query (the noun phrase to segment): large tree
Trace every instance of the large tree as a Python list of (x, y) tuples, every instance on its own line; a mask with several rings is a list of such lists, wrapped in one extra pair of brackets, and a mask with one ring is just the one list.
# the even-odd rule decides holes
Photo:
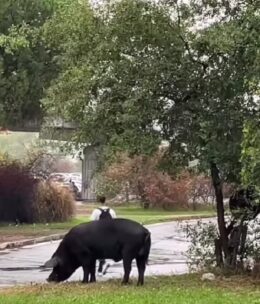
[(43, 39), (42, 32), (42, 26), (48, 18), (52, 15), (54, 6), (52, 1), (21, 0), (17, 1), (11, 0), (2, 0), (0, 7), (0, 88), (0, 126), (23, 127), (29, 121), (41, 121), (43, 114), (40, 100), (43, 96), (45, 88), (49, 85), (50, 81), (56, 73), (56, 66), (53, 60), (53, 54), (52, 50), (48, 49)]
[[(219, 262), (231, 265), (234, 261), (230, 247), (230, 232), (232, 227), (227, 227), (224, 217), (222, 186), (223, 180), (239, 183), (241, 168), (241, 144), (245, 121), (256, 121), (256, 112), (260, 109), (254, 97), (259, 83), (259, 46), (257, 1), (237, 1), (232, 7), (228, 1), (191, 1), (189, 5), (180, 4), (176, 1), (166, 1), (166, 4), (156, 4), (139, 0), (113, 2), (96, 12), (84, 3), (75, 3), (60, 12), (60, 18), (52, 20), (50, 24), (51, 34), (47, 35), (51, 41), (61, 42), (63, 53), (60, 59), (62, 71), (58, 80), (49, 90), (45, 103), (52, 115), (77, 122), (79, 130), (74, 140), (107, 147), (111, 151), (125, 150), (132, 154), (144, 153), (149, 154), (156, 150), (163, 139), (169, 142), (167, 158), (169, 166), (187, 165), (189, 160), (198, 159), (202, 168), (210, 170), (216, 193), (219, 229), (220, 237), (218, 241)], [(211, 22), (200, 27), (200, 21), (209, 17)], [(73, 9), (75, 14), (69, 14), (69, 21), (64, 17)], [(58, 26), (53, 26), (58, 20)], [(61, 36), (59, 28), (63, 29)]]

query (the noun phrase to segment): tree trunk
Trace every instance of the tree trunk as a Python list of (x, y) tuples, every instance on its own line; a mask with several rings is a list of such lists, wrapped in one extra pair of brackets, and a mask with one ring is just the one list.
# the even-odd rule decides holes
[[(220, 266), (228, 267), (235, 270), (238, 266), (238, 257), (239, 255), (241, 260), (240, 262), (242, 265), (242, 260), (245, 255), (246, 241), (248, 230), (247, 222), (249, 218), (251, 220), (257, 216), (260, 211), (260, 205), (258, 210), (256, 207), (255, 213), (248, 218), (248, 215), (245, 210), (243, 217), (238, 218), (233, 216), (232, 220), (228, 227), (226, 227), (225, 219), (224, 214), (224, 208), (222, 186), (221, 180), (219, 175), (219, 171), (217, 167), (216, 163), (212, 162), (210, 164), (213, 187), (214, 187), (216, 197), (217, 215), (219, 234), (220, 234), (219, 239), (215, 239), (215, 253), (217, 265)], [(238, 221), (240, 222), (238, 226)], [(242, 212), (242, 208), (240, 211)]]
[(139, 180), (137, 185), (139, 197), (141, 198), (141, 204), (144, 209), (149, 209), (150, 203), (147, 201), (144, 189), (144, 186), (142, 182), (140, 181)]
[(244, 224), (243, 222), (242, 229), (241, 239), (239, 253), (240, 254), (242, 259), (244, 258), (245, 251), (245, 247), (247, 235), (248, 229), (247, 224)]
[(223, 257), (221, 245), (220, 239), (215, 239), (215, 252), (216, 262), (218, 267), (223, 267)]
[[(215, 248), (216, 252), (219, 256), (220, 255), (219, 251), (220, 247), (222, 252), (223, 251), (224, 255), (224, 263), (229, 256), (228, 240), (228, 236), (224, 216), (224, 205), (223, 200), (222, 183), (219, 174), (219, 170), (217, 167), (216, 163), (212, 162), (211, 161), (210, 165), (212, 181), (214, 188), (216, 197), (217, 213), (217, 217), (218, 225), (220, 236), (219, 240), (220, 244), (218, 244), (218, 248)], [(222, 260), (218, 257), (216, 257), (219, 262), (220, 264)]]
[(230, 235), (229, 246), (229, 255), (227, 260), (227, 264), (233, 269), (235, 269), (237, 265), (237, 257), (239, 249), (241, 237), (241, 226), (237, 226), (239, 227), (234, 227)]
[(126, 182), (125, 187), (125, 202), (128, 203), (129, 203), (129, 184), (130, 183)]
[(192, 205), (194, 211), (198, 210), (197, 209), (196, 198), (193, 198)]

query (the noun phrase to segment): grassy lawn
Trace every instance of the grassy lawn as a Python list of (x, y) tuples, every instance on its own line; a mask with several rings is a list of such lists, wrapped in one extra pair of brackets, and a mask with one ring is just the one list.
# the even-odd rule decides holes
[(70, 304), (74, 303), (81, 304), (102, 304), (107, 303), (116, 304), (156, 304), (160, 303), (179, 304), (260, 304), (260, 282), (254, 281), (247, 277), (236, 277), (228, 279), (218, 279), (213, 282), (202, 282), (198, 275), (181, 275), (183, 276), (161, 277), (147, 278), (146, 283), (144, 287), (136, 287), (134, 281), (132, 286), (121, 287), (118, 280), (100, 283), (85, 285), (77, 283), (66, 283), (58, 285), (49, 284), (13, 288), (0, 290), (0, 303), (5, 304)]
[[(25, 238), (41, 236), (65, 232), (72, 227), (82, 222), (89, 221), (89, 217), (92, 211), (96, 205), (86, 204), (77, 207), (77, 216), (72, 220), (67, 222), (61, 223), (40, 224), (26, 225), (26, 224), (15, 226), (16, 225), (0, 224), (0, 242), (10, 241)], [(188, 210), (171, 211), (167, 211), (159, 209), (151, 209), (145, 210), (138, 206), (121, 206), (119, 207), (113, 207), (116, 211), (118, 217), (127, 218), (137, 221), (144, 224), (148, 224), (166, 221), (202, 217), (214, 216), (215, 212), (211, 209), (194, 211)]]
[(200, 210), (196, 211), (190, 210), (182, 210), (168, 211), (160, 209), (151, 209), (145, 210), (139, 207), (130, 207), (126, 208), (122, 207), (116, 209), (117, 211), (118, 217), (122, 217), (127, 218), (134, 220), (143, 224), (149, 224), (168, 221), (173, 220), (177, 220), (193, 218), (200, 217), (206, 217), (213, 216), (217, 213), (212, 209)]
[(31, 146), (38, 138), (38, 133), (34, 132), (12, 132), (8, 134), (1, 133), (0, 136), (0, 152), (3, 153), (7, 153), (12, 157), (16, 158), (21, 159), (26, 155)]

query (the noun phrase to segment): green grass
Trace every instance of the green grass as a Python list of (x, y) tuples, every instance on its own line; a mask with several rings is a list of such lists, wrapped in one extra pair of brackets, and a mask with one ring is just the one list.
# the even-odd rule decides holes
[(31, 146), (37, 139), (38, 137), (38, 133), (32, 132), (12, 132), (9, 134), (0, 134), (0, 152), (3, 153), (7, 153), (11, 156), (15, 158), (21, 159), (22, 158), (27, 154), (28, 150)]
[(213, 282), (202, 282), (198, 275), (182, 275), (184, 276), (161, 277), (147, 278), (144, 287), (135, 287), (136, 282), (130, 286), (121, 286), (119, 280), (112, 280), (108, 282), (85, 285), (77, 283), (66, 283), (57, 285), (49, 284), (13, 288), (0, 290), (0, 304), (70, 304), (74, 303), (81, 304), (102, 304), (106, 303), (115, 304), (156, 304), (160, 303), (167, 304), (254, 304), (260, 304), (260, 294), (259, 281), (250, 280), (250, 278), (236, 277), (228, 279), (218, 279)]
[(6, 236), (4, 235), (12, 236), (10, 235), (21, 236), (43, 236), (51, 234), (55, 234), (63, 232), (80, 223), (84, 221), (84, 219), (82, 218), (76, 218), (67, 222), (56, 223), (44, 224), (25, 224), (17, 225), (1, 223), (0, 226), (0, 238)]
[(216, 214), (214, 210), (210, 208), (210, 209), (194, 211), (192, 210), (182, 210), (168, 211), (160, 209), (151, 209), (145, 210), (139, 207), (130, 207), (126, 208), (122, 207), (117, 209), (118, 217), (122, 217), (127, 218), (134, 220), (143, 224), (149, 224), (168, 221), (173, 220), (177, 220), (193, 218), (214, 216)]
[[(37, 224), (30, 225), (28, 224), (18, 225), (18, 226), (6, 224), (0, 224), (0, 242), (8, 241), (15, 237), (16, 239), (35, 237), (66, 232), (68, 230), (72, 227), (80, 223), (88, 221), (92, 210), (97, 206), (89, 204), (81, 206), (77, 217), (70, 221), (61, 223)], [(149, 224), (174, 220), (187, 219), (191, 218), (204, 217), (214, 216), (216, 214), (212, 209), (195, 211), (187, 210), (167, 211), (159, 209), (151, 209), (145, 210), (140, 207), (134, 206), (121, 206), (119, 207), (113, 207), (116, 211), (118, 217), (127, 218), (134, 220), (143, 224)]]

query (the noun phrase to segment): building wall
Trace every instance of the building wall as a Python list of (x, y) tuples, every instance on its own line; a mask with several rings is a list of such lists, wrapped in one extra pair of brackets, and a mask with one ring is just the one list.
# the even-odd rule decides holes
[(82, 168), (82, 199), (84, 200), (91, 201), (96, 200), (96, 184), (95, 173), (97, 165), (97, 157), (95, 151), (92, 147), (86, 147), (83, 152), (84, 158), (83, 157)]

